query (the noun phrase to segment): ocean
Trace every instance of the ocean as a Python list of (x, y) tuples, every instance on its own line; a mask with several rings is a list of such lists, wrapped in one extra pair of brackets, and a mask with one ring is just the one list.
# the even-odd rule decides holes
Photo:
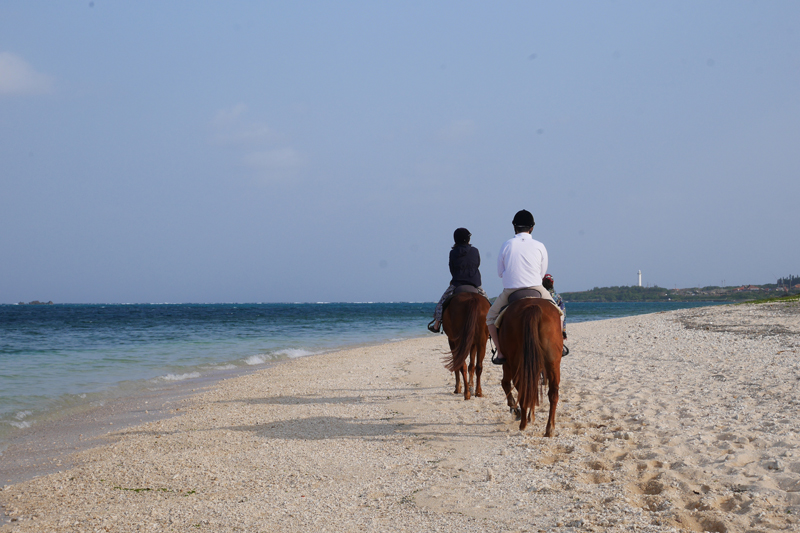
[[(295, 304), (112, 304), (0, 305), (0, 443), (39, 421), (49, 419), (69, 410), (99, 404), (109, 399), (156, 389), (171, 384), (209, 378), (230, 371), (262, 368), (268, 364), (296, 357), (310, 356), (347, 347), (392, 342), (432, 334), (426, 331), (435, 303), (300, 303)], [(663, 303), (567, 303), (568, 323), (596, 320), (714, 304), (667, 302)]]

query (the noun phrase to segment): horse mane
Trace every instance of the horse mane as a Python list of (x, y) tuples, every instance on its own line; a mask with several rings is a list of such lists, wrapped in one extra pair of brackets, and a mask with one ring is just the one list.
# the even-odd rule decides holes
[[(475, 341), (475, 333), (479, 315), (478, 308), (480, 300), (474, 297), (468, 299), (461, 309), (464, 316), (460, 333), (457, 338), (453, 339), (453, 343), (455, 347), (449, 355), (444, 358), (444, 363), (447, 370), (454, 372), (462, 368), (466, 360), (469, 356), (473, 345)], [(450, 312), (455, 311), (451, 305)]]

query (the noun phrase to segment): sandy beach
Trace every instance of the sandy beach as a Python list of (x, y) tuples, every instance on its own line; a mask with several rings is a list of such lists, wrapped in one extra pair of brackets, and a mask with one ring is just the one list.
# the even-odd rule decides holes
[(501, 369), (486, 361), (482, 397), (467, 401), (453, 393), (453, 378), (440, 363), (448, 344), (441, 335), (296, 359), (258, 372), (221, 381), (212, 388), (171, 403), (169, 417), (110, 431), (70, 456), (66, 469), (2, 487), (0, 501), (9, 517), (0, 531), (28, 532), (153, 531), (685, 531), (741, 532), (800, 531), (800, 304), (796, 303), (708, 307), (569, 325), (571, 354), (563, 360), (561, 393), (554, 439), (543, 438), (547, 401), (539, 408), (535, 422), (523, 433), (508, 411), (500, 385)]

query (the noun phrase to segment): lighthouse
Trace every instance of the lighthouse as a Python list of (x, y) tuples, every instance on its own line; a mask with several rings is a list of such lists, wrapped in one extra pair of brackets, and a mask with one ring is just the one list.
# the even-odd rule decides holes
[(642, 285), (642, 274), (640, 269), (638, 272), (638, 286), (641, 287)]

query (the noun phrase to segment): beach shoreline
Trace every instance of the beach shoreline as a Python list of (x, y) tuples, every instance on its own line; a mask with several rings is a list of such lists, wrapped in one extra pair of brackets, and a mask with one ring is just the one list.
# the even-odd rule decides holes
[(175, 415), (173, 406), (185, 398), (208, 389), (226, 377), (211, 376), (162, 387), (141, 390), (78, 406), (72, 409), (51, 414), (48, 418), (21, 430), (3, 442), (2, 456), (3, 462), (0, 466), (0, 483), (13, 484), (60, 471), (56, 463), (69, 462), (69, 455), (76, 451), (82, 451), (103, 444), (110, 432), (170, 417)]
[(0, 531), (167, 530), (336, 530), (483, 531), (489, 528), (505, 531), (764, 531), (797, 527), (800, 513), (800, 418), (798, 406), (800, 323), (797, 305), (761, 304), (697, 308), (570, 325), (570, 355), (564, 359), (555, 438), (543, 439), (547, 402), (537, 410), (537, 418), (524, 433), (508, 412), (499, 383), (500, 369), (485, 361), (483, 397), (466, 402), (452, 391), (453, 379), (440, 363), (447, 349), (445, 336), (434, 336), (301, 358), (222, 381), (164, 406), (171, 416), (113, 430), (94, 446), (71, 453), (69, 468), (5, 486), (0, 499), (11, 519)]
[[(295, 358), (312, 357), (342, 350), (342, 348), (331, 348), (303, 355), (264, 360), (248, 366), (236, 366), (223, 364), (221, 368), (208, 370), (208, 365), (183, 368), (187, 375), (194, 374), (198, 375), (172, 381), (166, 380), (161, 376), (116, 384), (77, 403), (75, 398), (71, 398), (72, 405), (61, 407), (25, 418), (28, 426), (13, 429), (0, 434), (0, 456), (5, 460), (0, 465), (0, 482), (15, 483), (55, 471), (49, 468), (13, 468), (8, 465), (8, 460), (19, 462), (21, 458), (19, 451), (35, 442), (37, 453), (49, 461), (63, 455), (64, 450), (83, 449), (91, 446), (92, 441), (109, 433), (107, 425), (119, 429), (169, 416), (164, 411), (167, 406), (194, 394), (211, 388), (218, 382), (261, 371), (275, 365), (289, 363)], [(383, 342), (364, 342), (347, 345), (347, 350), (398, 342), (387, 340)], [(66, 438), (67, 442), (47, 444), (55, 437)], [(426, 333), (420, 333), (416, 338), (426, 337)]]
[[(0, 455), (8, 442), (25, 433), (27, 429), (120, 398), (197, 380), (216, 379), (255, 370), (270, 362), (430, 335), (424, 326), (435, 303), (417, 304), (333, 304), (288, 306), (284, 304), (143, 306), (139, 305), (58, 305), (20, 311), (2, 305), (0, 336), (3, 342), (0, 364), (5, 371), (0, 379)], [(608, 304), (576, 304), (570, 308), (570, 323), (668, 310), (670, 305)]]

